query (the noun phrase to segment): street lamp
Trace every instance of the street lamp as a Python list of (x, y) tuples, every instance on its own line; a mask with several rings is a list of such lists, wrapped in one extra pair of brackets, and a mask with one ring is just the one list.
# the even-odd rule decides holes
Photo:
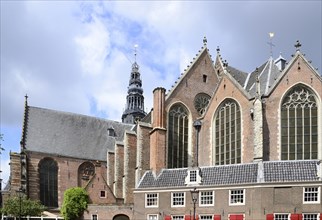
[(21, 220), (21, 214), (22, 202), (22, 198), (24, 195), (24, 190), (21, 186), (16, 192), (17, 192), (19, 199), (19, 220)]
[(191, 196), (193, 204), (193, 220), (196, 220), (196, 204), (198, 200), (199, 193), (199, 189), (198, 191), (195, 187), (194, 189), (189, 192), (191, 192)]
[(193, 125), (196, 130), (196, 159), (195, 157), (196, 161), (196, 165), (197, 167), (199, 166), (198, 161), (199, 141), (199, 134), (201, 127), (202, 124), (200, 120), (195, 120), (197, 121), (194, 121)]

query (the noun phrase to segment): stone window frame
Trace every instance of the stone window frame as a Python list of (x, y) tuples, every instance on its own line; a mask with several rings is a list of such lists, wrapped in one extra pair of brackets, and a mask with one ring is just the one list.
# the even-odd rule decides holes
[[(320, 204), (321, 187), (319, 186), (306, 186), (308, 187), (303, 187), (303, 204)], [(308, 189), (315, 189), (315, 191), (307, 191), (305, 190), (310, 190)], [(313, 201), (311, 200), (315, 198), (317, 198)], [(310, 199), (310, 201), (305, 201), (308, 199)]]
[[(280, 110), (280, 117), (279, 121), (280, 125), (280, 156), (281, 160), (293, 160), (314, 159), (318, 159), (320, 154), (319, 149), (319, 111), (319, 100), (315, 92), (307, 86), (301, 83), (293, 86), (287, 90), (281, 99)], [(306, 116), (310, 114), (310, 118)]]
[(182, 103), (178, 102), (173, 104), (169, 109), (168, 116), (168, 126), (167, 124), (168, 129), (167, 138), (168, 142), (167, 151), (167, 168), (179, 168), (188, 167), (189, 163), (189, 153), (190, 148), (189, 144), (190, 136), (190, 125), (191, 121), (190, 116), (190, 112), (187, 106)]
[(98, 215), (96, 214), (92, 214), (91, 216), (91, 220), (98, 220)]
[(145, 193), (145, 207), (148, 208), (157, 208), (159, 203), (159, 193)]
[[(229, 206), (238, 206), (245, 205), (246, 201), (246, 195), (245, 197), (246, 193), (245, 195), (246, 190), (244, 189), (231, 189), (233, 190), (229, 190)], [(242, 200), (242, 202), (239, 201)]]
[[(186, 193), (184, 192), (171, 192), (171, 207), (185, 207), (186, 201), (185, 203), (186, 197)], [(181, 204), (178, 204), (179, 203)]]
[[(205, 191), (207, 190), (203, 191), (200, 191), (199, 196), (199, 206), (204, 206), (202, 207), (209, 206), (214, 206), (215, 202), (215, 192), (213, 190), (209, 191)], [(202, 194), (206, 194), (204, 193), (210, 193), (212, 194), (204, 195)], [(211, 203), (207, 203), (210, 200), (211, 197)], [(203, 202), (207, 202), (205, 203)]]
[[(241, 108), (238, 102), (234, 99), (230, 98), (225, 98), (218, 107), (215, 113), (213, 121), (213, 164), (215, 165), (238, 164), (242, 163), (242, 115)], [(227, 117), (227, 110), (229, 115)]]

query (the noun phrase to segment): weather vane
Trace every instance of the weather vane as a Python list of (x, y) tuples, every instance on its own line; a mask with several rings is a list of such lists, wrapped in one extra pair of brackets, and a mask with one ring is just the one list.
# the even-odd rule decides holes
[(136, 62), (137, 51), (138, 45), (139, 44), (135, 44), (134, 46), (134, 50), (135, 62)]
[(270, 47), (270, 55), (272, 58), (273, 54), (273, 47), (275, 46), (272, 42), (272, 38), (274, 37), (274, 33), (272, 32), (269, 33), (270, 41), (271, 42), (267, 42)]

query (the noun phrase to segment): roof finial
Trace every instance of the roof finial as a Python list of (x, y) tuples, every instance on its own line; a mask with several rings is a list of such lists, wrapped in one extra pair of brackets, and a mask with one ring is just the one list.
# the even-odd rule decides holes
[(218, 54), (220, 51), (220, 49), (218, 45), (216, 50)]
[(135, 63), (136, 61), (137, 51), (138, 45), (136, 43), (134, 46), (134, 53)]
[(28, 95), (26, 93), (25, 98), (25, 103), (27, 106), (28, 99)]
[(274, 33), (272, 32), (269, 33), (270, 41), (271, 42), (266, 42), (269, 44), (270, 48), (270, 56), (273, 57), (273, 47), (275, 46), (272, 42), (272, 38), (274, 37)]
[(302, 46), (300, 42), (298, 41), (300, 40), (297, 40), (295, 45), (294, 45), (296, 49), (296, 51), (299, 51), (301, 46)]
[(207, 46), (207, 39), (205, 35), (203, 39), (204, 46)]

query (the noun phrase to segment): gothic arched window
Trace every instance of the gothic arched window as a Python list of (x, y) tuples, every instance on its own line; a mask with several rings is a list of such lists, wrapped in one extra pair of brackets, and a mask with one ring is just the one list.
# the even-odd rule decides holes
[(188, 111), (182, 104), (176, 104), (170, 108), (168, 118), (168, 168), (179, 168), (188, 166), (188, 126)]
[(81, 164), (78, 169), (78, 186), (81, 187), (85, 187), (88, 182), (93, 176), (95, 173), (95, 169), (94, 165), (90, 162), (85, 162)]
[(318, 110), (315, 96), (309, 89), (302, 85), (298, 85), (290, 90), (285, 96), (281, 105), (281, 160), (293, 160), (314, 159), (318, 158)]
[(214, 122), (214, 164), (217, 165), (232, 164), (241, 163), (241, 117), (240, 108), (236, 101), (230, 99), (226, 99), (219, 107), (215, 115)]
[(56, 161), (50, 158), (44, 158), (39, 164), (40, 189), (40, 200), (42, 204), (48, 207), (58, 207), (58, 176), (58, 167)]

